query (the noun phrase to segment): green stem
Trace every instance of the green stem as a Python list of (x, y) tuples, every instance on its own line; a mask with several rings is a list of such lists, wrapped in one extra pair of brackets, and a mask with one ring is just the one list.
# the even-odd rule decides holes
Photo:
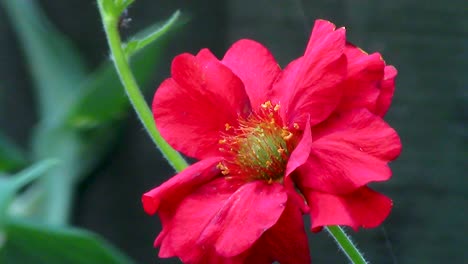
[(119, 9), (117, 7), (113, 10), (105, 9), (104, 6), (103, 1), (98, 1), (99, 9), (102, 19), (104, 28), (110, 49), (113, 62), (122, 83), (133, 107), (135, 110), (140, 120), (155, 144), (159, 148), (163, 155), (175, 170), (180, 171), (187, 167), (187, 163), (179, 153), (170, 147), (168, 143), (163, 139), (155, 125), (152, 113), (144, 98), (132, 73), (126, 55), (123, 50), (120, 36), (118, 30), (118, 21), (120, 13), (114, 12)]
[(340, 226), (330, 226), (326, 227), (326, 229), (331, 235), (332, 236), (339, 247), (352, 263), (357, 264), (367, 264), (366, 260), (364, 258), (357, 248), (352, 242), (350, 238), (344, 231)]
[[(112, 5), (110, 1), (103, 0), (98, 0), (99, 9), (102, 19), (104, 28), (110, 48), (112, 58), (118, 74), (128, 96), (138, 116), (154, 142), (174, 169), (180, 171), (187, 167), (187, 163), (178, 152), (171, 148), (166, 141), (162, 138), (155, 125), (153, 118), (152, 113), (142, 95), (129, 66), (126, 54), (123, 50), (121, 40), (117, 26), (121, 8)], [(341, 249), (352, 262), (356, 264), (368, 264), (349, 238), (339, 226), (331, 226), (326, 228), (333, 237)], [(103, 5), (105, 1), (107, 5)]]

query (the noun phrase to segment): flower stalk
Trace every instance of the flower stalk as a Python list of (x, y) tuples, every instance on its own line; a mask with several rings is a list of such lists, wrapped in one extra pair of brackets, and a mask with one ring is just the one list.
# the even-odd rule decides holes
[(170, 147), (166, 141), (162, 138), (155, 125), (152, 113), (144, 98), (132, 72), (131, 71), (127, 57), (123, 50), (123, 46), (118, 29), (118, 23), (121, 12), (117, 5), (112, 8), (104, 8), (107, 6), (114, 4), (115, 1), (98, 0), (99, 11), (102, 19), (104, 30), (106, 34), (111, 54), (111, 58), (121, 81), (132, 105), (144, 127), (153, 141), (173, 168), (177, 171), (183, 170), (188, 164), (179, 153)]
[(352, 263), (357, 264), (366, 264), (368, 263), (357, 248), (352, 242), (350, 238), (344, 231), (340, 226), (328, 226), (325, 228), (329, 234), (333, 237), (335, 241), (338, 246)]
[[(111, 57), (117, 72), (131, 103), (139, 118), (145, 128), (153, 141), (160, 150), (164, 156), (175, 170), (180, 171), (187, 167), (188, 165), (181, 155), (170, 146), (162, 137), (156, 127), (154, 122), (153, 115), (143, 96), (133, 75), (130, 68), (127, 55), (124, 51), (120, 35), (118, 29), (118, 23), (122, 10), (120, 1), (108, 0), (98, 0), (99, 10), (111, 53)], [(353, 264), (365, 264), (367, 263), (349, 238), (339, 226), (330, 226), (325, 228), (335, 240), (340, 248)]]

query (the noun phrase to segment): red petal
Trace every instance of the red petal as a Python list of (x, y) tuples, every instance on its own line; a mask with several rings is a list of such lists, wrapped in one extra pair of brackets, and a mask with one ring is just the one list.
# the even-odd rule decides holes
[(259, 43), (252, 40), (244, 39), (233, 44), (229, 50), (226, 53), (222, 61), (222, 63), (231, 69), (243, 82), (250, 99), (252, 107), (258, 107), (263, 103), (267, 101), (267, 93), (271, 88), (273, 82), (281, 71), (278, 64), (269, 50)]
[(159, 208), (162, 201), (170, 205), (168, 207), (174, 207), (186, 196), (201, 185), (209, 181), (221, 172), (215, 167), (221, 160), (221, 158), (209, 158), (196, 163), (187, 168), (158, 187), (153, 189), (142, 196), (142, 201), (145, 212), (151, 215), (155, 213)]
[(303, 223), (303, 220), (301, 211), (292, 199), (288, 199), (287, 205), (282, 215), (276, 224), (265, 232), (260, 239), (250, 251), (253, 253), (246, 259), (246, 263), (271, 263), (275, 261), (284, 264), (311, 263), (308, 242)]
[(227, 200), (223, 206), (212, 219), (205, 228), (199, 240), (200, 244), (214, 244), (217, 252), (222, 255), (228, 257), (235, 256), (245, 251), (255, 243), (262, 234), (277, 222), (284, 210), (287, 199), (287, 195), (282, 185), (274, 183), (268, 184), (262, 181), (253, 181), (242, 186)]
[(375, 181), (384, 181), (390, 178), (391, 172), (386, 162), (352, 148), (349, 145), (339, 142), (321, 140), (321, 142), (313, 144), (313, 150), (307, 162), (298, 169), (298, 176), (300, 185), (311, 188), (318, 191), (337, 194), (345, 194), (353, 191), (362, 186)]
[(225, 124), (235, 125), (239, 115), (244, 116), (249, 113), (250, 105), (242, 83), (229, 69), (208, 55), (207, 49), (196, 57), (189, 54), (183, 54), (176, 57), (172, 64), (172, 77), (163, 82), (157, 91), (153, 101), (153, 111), (156, 125), (164, 138), (177, 150), (189, 156), (199, 159), (219, 155), (218, 147), (219, 133), (225, 129)]
[(381, 84), (380, 90), (381, 90), (380, 94), (377, 100), (377, 103), (375, 113), (378, 115), (383, 117), (386, 113), (390, 107), (394, 92), (395, 88), (395, 80), (397, 73), (397, 71), (395, 67), (391, 66), (386, 66), (385, 69), (384, 79), (382, 83)]
[(296, 147), (293, 151), (288, 161), (286, 170), (285, 177), (288, 177), (295, 169), (304, 164), (307, 160), (311, 152), (312, 142), (312, 137), (311, 133), (310, 122), (306, 122), (304, 132), (300, 141)]
[(389, 214), (392, 206), (392, 202), (389, 198), (366, 187), (362, 187), (354, 192), (346, 195), (338, 196), (319, 192), (315, 192), (309, 189), (305, 189), (305, 195), (311, 209), (312, 229), (316, 229), (323, 226), (334, 225), (346, 225), (351, 227), (356, 230), (360, 227), (371, 228), (379, 226)]
[(289, 125), (295, 122), (302, 126), (309, 114), (310, 120), (311, 125), (317, 124), (327, 118), (331, 112), (335, 109), (342, 95), (342, 89), (341, 85), (346, 75), (346, 58), (344, 54), (345, 40), (345, 30), (342, 28), (335, 30), (335, 25), (327, 21), (317, 20), (314, 26), (312, 34), (306, 50), (304, 56), (300, 58), (288, 65), (274, 85), (273, 98), (278, 101), (286, 105), (280, 109)]
[(357, 108), (366, 108), (372, 111), (374, 110), (377, 98), (379, 95), (379, 87), (384, 75), (384, 71), (385, 63), (380, 54), (376, 53), (369, 55), (360, 49), (350, 44), (346, 46), (345, 52), (348, 64), (347, 71), (347, 77), (344, 83), (343, 97), (338, 107), (338, 111), (342, 112)]
[(368, 154), (378, 158), (384, 161), (391, 161), (400, 155), (402, 146), (398, 135), (395, 130), (388, 125), (384, 120), (364, 109), (359, 109), (348, 113), (334, 115), (325, 122), (316, 127), (313, 132), (314, 138), (317, 143), (323, 140), (339, 142), (348, 145), (354, 149)]
[(174, 205), (173, 209), (175, 212), (168, 223), (163, 226), (163, 230), (156, 240), (154, 245), (161, 247), (159, 253), (160, 257), (167, 257), (178, 256), (185, 263), (202, 263), (203, 260), (225, 259), (214, 251), (213, 245), (197, 245), (200, 236), (206, 226), (219, 211), (225, 203), (228, 198), (237, 190), (238, 185), (234, 185), (223, 178), (220, 178), (202, 186), (197, 190), (190, 194), (178, 205)]

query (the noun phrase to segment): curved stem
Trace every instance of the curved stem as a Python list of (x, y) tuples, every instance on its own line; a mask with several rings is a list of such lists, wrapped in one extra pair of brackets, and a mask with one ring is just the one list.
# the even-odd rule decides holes
[(152, 113), (145, 100), (131, 71), (130, 67), (128, 63), (127, 57), (122, 48), (122, 44), (118, 29), (118, 23), (119, 15), (113, 14), (107, 13), (103, 5), (103, 1), (98, 1), (100, 13), (110, 49), (113, 62), (122, 83), (133, 107), (135, 110), (140, 120), (153, 141), (157, 146), (173, 168), (180, 171), (187, 167), (187, 163), (179, 153), (170, 147), (160, 134), (155, 125)]
[(350, 238), (344, 231), (340, 226), (329, 226), (325, 228), (330, 234), (334, 239), (338, 246), (353, 264), (367, 264), (366, 260), (364, 258), (357, 248), (353, 243)]

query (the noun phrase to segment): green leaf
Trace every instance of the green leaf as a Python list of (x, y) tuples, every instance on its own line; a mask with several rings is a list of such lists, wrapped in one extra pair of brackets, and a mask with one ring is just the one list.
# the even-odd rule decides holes
[(151, 26), (146, 29), (139, 34), (132, 38), (130, 40), (126, 45), (125, 43), (124, 51), (127, 57), (131, 56), (136, 52), (141, 49), (160, 38), (160, 37), (166, 33), (175, 26), (180, 16), (180, 12), (176, 11), (164, 24), (158, 23)]
[(0, 247), (0, 263), (23, 263), (46, 264), (87, 264), (91, 263), (116, 264), (128, 264), (134, 262), (108, 243), (96, 235), (83, 230), (74, 228), (52, 227), (43, 225), (39, 225), (32, 222), (23, 221), (17, 220), (10, 220), (7, 225), (6, 241), (2, 249)]
[(11, 171), (22, 167), (26, 165), (27, 160), (23, 152), (12, 142), (8, 139), (4, 135), (0, 133), (0, 171)]
[(83, 60), (69, 41), (57, 31), (44, 15), (38, 6), (38, 1), (18, 0), (12, 1), (4, 0), (0, 2), (4, 5), (13, 27), (19, 38), (27, 59), (35, 84), (37, 91), (39, 108), (42, 119), (54, 119), (56, 115), (61, 113), (66, 105), (74, 98), (73, 93), (76, 89), (78, 84), (83, 81), (86, 73)]
[(0, 235), (6, 220), (7, 214), (7, 210), (14, 197), (15, 194), (23, 187), (40, 176), (46, 171), (56, 164), (58, 162), (51, 160), (47, 160), (45, 161), (39, 162), (20, 172), (12, 176), (8, 177), (4, 176), (0, 178)]

